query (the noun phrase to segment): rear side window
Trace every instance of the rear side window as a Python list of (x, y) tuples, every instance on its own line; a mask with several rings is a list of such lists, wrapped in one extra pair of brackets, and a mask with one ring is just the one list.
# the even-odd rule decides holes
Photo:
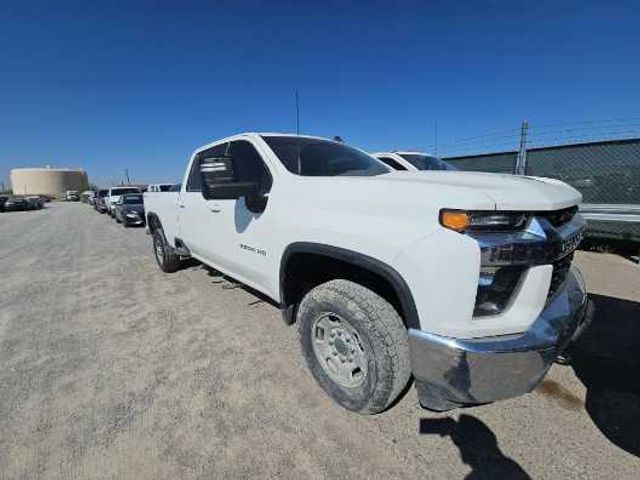
[(407, 170), (407, 169), (394, 159), (387, 157), (377, 157), (378, 159), (389, 166), (395, 170)]
[(202, 159), (209, 158), (217, 158), (225, 156), (228, 144), (229, 143), (224, 143), (198, 153), (195, 158), (192, 164), (186, 188), (186, 191), (193, 192), (201, 192), (201, 179), (199, 170)]

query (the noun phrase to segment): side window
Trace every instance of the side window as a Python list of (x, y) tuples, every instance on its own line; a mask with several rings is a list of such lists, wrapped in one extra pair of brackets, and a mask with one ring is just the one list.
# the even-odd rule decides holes
[(241, 140), (231, 142), (227, 155), (233, 158), (235, 181), (240, 182), (257, 182), (262, 193), (266, 193), (270, 191), (272, 184), (272, 177), (260, 154), (250, 142)]
[(387, 157), (377, 157), (378, 159), (395, 170), (407, 170), (407, 169), (394, 159)]
[(186, 191), (193, 192), (201, 192), (201, 179), (199, 170), (201, 162), (203, 158), (220, 157), (225, 156), (228, 144), (224, 143), (213, 147), (207, 150), (198, 153), (193, 161), (187, 182)]

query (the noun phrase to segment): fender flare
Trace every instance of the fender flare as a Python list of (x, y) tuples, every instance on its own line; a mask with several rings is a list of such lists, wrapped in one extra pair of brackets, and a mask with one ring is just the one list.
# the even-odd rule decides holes
[(420, 329), (420, 321), (412, 293), (404, 279), (394, 268), (379, 260), (364, 254), (350, 250), (325, 244), (309, 242), (294, 242), (286, 247), (281, 258), (279, 280), (280, 296), (283, 312), (290, 310), (285, 297), (286, 266), (291, 256), (298, 253), (304, 253), (315, 254), (335, 259), (369, 271), (381, 277), (391, 285), (400, 302), (404, 319), (408, 328)]

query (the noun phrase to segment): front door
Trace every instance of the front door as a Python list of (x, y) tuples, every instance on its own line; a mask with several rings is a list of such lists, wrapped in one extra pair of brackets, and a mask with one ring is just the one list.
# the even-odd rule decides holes
[(273, 282), (276, 260), (270, 247), (274, 224), (274, 217), (268, 197), (273, 183), (272, 176), (268, 167), (253, 144), (247, 140), (237, 140), (229, 143), (225, 156), (233, 159), (235, 182), (253, 182), (258, 184), (258, 192), (262, 200), (258, 206), (244, 198), (211, 201), (217, 205), (216, 222), (220, 229), (216, 244), (220, 251), (220, 266), (241, 281), (272, 296), (278, 296), (277, 287)]

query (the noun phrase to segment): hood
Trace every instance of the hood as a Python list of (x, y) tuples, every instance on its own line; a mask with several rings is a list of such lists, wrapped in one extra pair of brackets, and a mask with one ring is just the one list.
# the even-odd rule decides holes
[(582, 198), (581, 194), (572, 187), (558, 180), (538, 177), (519, 176), (507, 174), (457, 171), (431, 171), (407, 172), (397, 171), (376, 178), (391, 183), (412, 184), (420, 184), (427, 188), (434, 187), (447, 190), (454, 200), (456, 195), (463, 192), (466, 197), (473, 191), (480, 197), (489, 197), (497, 210), (556, 210), (580, 204)]

